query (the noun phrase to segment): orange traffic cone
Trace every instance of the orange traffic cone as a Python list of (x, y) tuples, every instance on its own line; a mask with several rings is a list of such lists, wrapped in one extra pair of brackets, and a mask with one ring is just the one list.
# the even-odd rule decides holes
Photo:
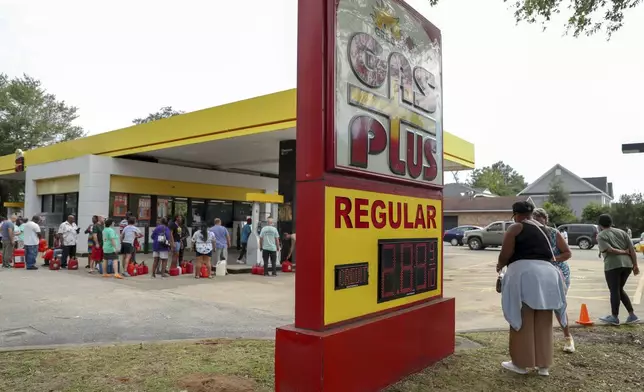
[(586, 304), (582, 304), (581, 307), (579, 319), (575, 322), (578, 324), (586, 326), (592, 326), (595, 322), (591, 321), (589, 316), (587, 306)]

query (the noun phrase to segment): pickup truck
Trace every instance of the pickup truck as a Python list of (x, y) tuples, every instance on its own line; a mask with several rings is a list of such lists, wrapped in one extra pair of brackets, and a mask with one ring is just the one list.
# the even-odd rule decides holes
[(512, 221), (498, 221), (490, 224), (482, 229), (468, 231), (464, 233), (463, 242), (468, 244), (468, 245), (471, 250), (482, 250), (489, 246), (490, 247), (497, 247), (502, 245), (503, 238), (506, 231), (509, 226), (515, 222)]

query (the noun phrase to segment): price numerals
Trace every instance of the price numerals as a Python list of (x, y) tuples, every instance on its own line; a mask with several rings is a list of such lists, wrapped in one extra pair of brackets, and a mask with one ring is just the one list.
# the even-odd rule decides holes
[(407, 296), (437, 289), (437, 251), (438, 241), (434, 239), (425, 239), (421, 240), (379, 240), (379, 288), (378, 303), (383, 302)]

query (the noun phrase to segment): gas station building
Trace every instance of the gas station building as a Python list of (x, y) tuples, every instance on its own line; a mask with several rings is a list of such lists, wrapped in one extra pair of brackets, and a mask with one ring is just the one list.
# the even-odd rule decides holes
[[(188, 227), (198, 228), (204, 220), (210, 225), (217, 216), (231, 232), (234, 246), (238, 229), (248, 216), (252, 216), (254, 225), (260, 224), (270, 216), (279, 222), (280, 231), (292, 233), (295, 229), (293, 218), (295, 191), (296, 90), (292, 89), (134, 126), (24, 152), (24, 171), (16, 171), (16, 155), (0, 156), (0, 179), (25, 181), (23, 216), (42, 215), (46, 228), (55, 228), (69, 215), (75, 215), (81, 231), (78, 243), (78, 252), (86, 252), (86, 243), (83, 232), (94, 215), (103, 215), (119, 221), (130, 211), (136, 215), (139, 227), (154, 226), (160, 217), (179, 215), (186, 217)], [(448, 132), (444, 132), (444, 171), (469, 170), (474, 168), (474, 145)]]

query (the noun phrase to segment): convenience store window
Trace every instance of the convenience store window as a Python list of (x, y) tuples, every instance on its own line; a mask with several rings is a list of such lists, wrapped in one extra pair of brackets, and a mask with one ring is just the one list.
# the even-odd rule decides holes
[(149, 226), (151, 217), (152, 209), (152, 203), (151, 196), (149, 195), (130, 194), (129, 199), (130, 210), (132, 210), (132, 213), (136, 216), (137, 222), (138, 227)]
[(128, 210), (128, 195), (123, 193), (110, 193), (110, 207), (109, 216), (118, 223), (119, 222), (126, 217)]
[(205, 200), (196, 200), (192, 199), (190, 204), (191, 204), (189, 219), (190, 219), (188, 224), (194, 228), (200, 228), (202, 223), (202, 222), (206, 221)]
[(181, 216), (184, 220), (184, 223), (187, 224), (188, 206), (188, 199), (186, 198), (174, 198), (174, 207), (173, 216), (177, 216), (177, 215)]
[(171, 218), (172, 212), (173, 203), (171, 197), (167, 197), (159, 196), (157, 199), (157, 224), (159, 224), (162, 218)]
[(41, 213), (54, 213), (61, 214), (65, 216), (72, 215), (77, 216), (78, 212), (78, 193), (74, 192), (73, 193), (57, 194), (43, 195), (41, 199)]
[(210, 226), (214, 225), (214, 221), (217, 217), (221, 220), (223, 226), (228, 228), (232, 228), (233, 222), (233, 203), (229, 201), (213, 200), (209, 200), (208, 202), (206, 218), (208, 225)]

